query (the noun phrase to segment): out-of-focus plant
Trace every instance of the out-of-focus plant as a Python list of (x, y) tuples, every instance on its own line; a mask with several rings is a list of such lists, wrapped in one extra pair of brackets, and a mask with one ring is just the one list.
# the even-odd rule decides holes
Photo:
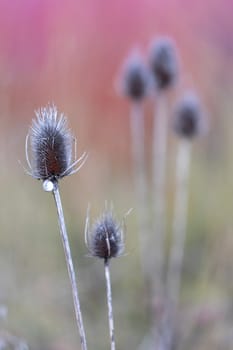
[(178, 76), (178, 59), (175, 45), (171, 39), (166, 37), (160, 37), (152, 42), (149, 54), (149, 65), (154, 84), (154, 96), (155, 105), (153, 125), (152, 151), (153, 187), (153, 210), (154, 214), (153, 218), (154, 222), (153, 231), (154, 255), (153, 268), (154, 272), (153, 275), (155, 283), (153, 283), (153, 293), (155, 298), (160, 297), (163, 292), (161, 288), (163, 284), (163, 278), (162, 274), (164, 265), (164, 246), (166, 231), (166, 173), (167, 151), (168, 114), (168, 93), (175, 84)]
[(193, 139), (203, 133), (206, 129), (206, 120), (203, 108), (197, 95), (193, 92), (186, 92), (176, 104), (173, 119), (173, 129), (179, 138), (176, 161), (175, 187), (176, 189), (175, 195), (174, 210), (173, 227), (171, 249), (169, 257), (166, 286), (166, 301), (162, 332), (160, 339), (159, 349), (171, 350), (173, 348), (175, 323), (179, 299), (183, 260), (185, 244), (185, 239), (187, 227), (188, 190), (188, 183), (190, 168), (192, 143)]
[(136, 206), (139, 228), (139, 236), (140, 256), (143, 273), (146, 279), (150, 273), (146, 251), (148, 247), (149, 229), (149, 210), (147, 194), (148, 189), (147, 186), (146, 163), (145, 153), (144, 114), (143, 101), (150, 91), (151, 85), (151, 76), (141, 54), (136, 50), (134, 50), (124, 63), (120, 77), (120, 92), (124, 94), (131, 102), (130, 122), (131, 138), (131, 142), (133, 165), (133, 173), (136, 197)]
[[(6, 350), (10, 349), (15, 350), (29, 350), (29, 348), (25, 340), (22, 339), (16, 336), (5, 330), (1, 327), (0, 332), (0, 350)], [(0, 305), (0, 321), (2, 321), (2, 322), (6, 319), (8, 314), (8, 310), (6, 306), (4, 305)]]

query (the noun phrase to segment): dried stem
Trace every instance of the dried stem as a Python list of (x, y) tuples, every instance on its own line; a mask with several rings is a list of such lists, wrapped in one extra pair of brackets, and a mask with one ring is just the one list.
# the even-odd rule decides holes
[(61, 200), (59, 191), (58, 184), (54, 184), (53, 193), (56, 205), (58, 215), (59, 227), (64, 250), (67, 267), (71, 285), (75, 312), (76, 320), (80, 336), (81, 346), (81, 350), (87, 350), (87, 346), (85, 332), (82, 317), (79, 298), (78, 293), (78, 289), (74, 269), (71, 253), (67, 232), (64, 217)]
[(188, 181), (190, 164), (191, 146), (191, 141), (182, 138), (178, 147), (176, 165), (176, 188), (174, 212), (173, 227), (173, 236), (167, 276), (167, 303), (163, 322), (159, 349), (164, 350), (171, 350), (174, 336), (175, 319), (179, 300), (182, 268), (184, 252), (185, 238), (186, 234), (187, 214)]
[(181, 140), (178, 148), (176, 166), (176, 184), (175, 205), (174, 209), (173, 230), (173, 237), (170, 256), (167, 280), (167, 290), (169, 298), (173, 303), (176, 308), (178, 302), (180, 290), (181, 275), (186, 231), (187, 219), (187, 207), (188, 185), (189, 170), (190, 166), (191, 144), (190, 140)]
[(134, 180), (136, 196), (138, 221), (139, 229), (139, 238), (140, 256), (142, 269), (145, 276), (149, 274), (149, 269), (146, 251), (147, 251), (147, 242), (149, 234), (148, 221), (147, 185), (145, 169), (146, 169), (145, 165), (144, 134), (144, 115), (141, 102), (134, 102), (132, 105), (130, 120), (131, 122), (131, 134), (132, 152), (134, 172)]
[(109, 330), (111, 346), (111, 350), (115, 350), (115, 344), (114, 325), (113, 313), (112, 298), (111, 283), (110, 274), (109, 263), (109, 259), (106, 259), (104, 263), (105, 269), (106, 288), (107, 294), (108, 313), (109, 326)]
[(162, 92), (158, 99), (158, 105), (155, 111), (154, 117), (153, 134), (153, 196), (154, 218), (155, 222), (154, 231), (155, 235), (154, 246), (154, 254), (155, 260), (153, 268), (154, 268), (154, 279), (155, 283), (154, 288), (154, 294), (161, 293), (162, 279), (162, 275), (164, 255), (165, 226), (165, 183), (167, 143), (167, 124), (166, 97)]

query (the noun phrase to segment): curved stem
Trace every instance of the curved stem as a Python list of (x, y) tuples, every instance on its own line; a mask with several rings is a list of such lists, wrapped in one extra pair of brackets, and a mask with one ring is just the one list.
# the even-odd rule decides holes
[(83, 323), (81, 310), (79, 298), (78, 293), (78, 289), (74, 269), (71, 253), (67, 232), (64, 217), (60, 195), (59, 191), (58, 184), (54, 184), (53, 193), (57, 210), (60, 232), (64, 250), (67, 267), (71, 285), (75, 312), (76, 319), (79, 332), (80, 335), (81, 347), (82, 350), (87, 350), (87, 346), (85, 332)]
[(112, 298), (111, 283), (109, 265), (109, 261), (107, 258), (104, 263), (105, 269), (106, 288), (107, 294), (108, 313), (109, 327), (110, 338), (111, 346), (111, 350), (115, 350), (115, 343), (114, 324), (113, 313)]

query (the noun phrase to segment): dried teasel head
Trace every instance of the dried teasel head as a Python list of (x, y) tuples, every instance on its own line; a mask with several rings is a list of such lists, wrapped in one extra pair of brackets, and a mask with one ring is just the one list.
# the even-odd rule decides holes
[(168, 88), (173, 85), (176, 80), (178, 73), (178, 62), (176, 50), (175, 46), (173, 42), (170, 38), (162, 37), (153, 42), (150, 49), (149, 58), (149, 64), (152, 74), (154, 78), (155, 84), (158, 90), (164, 90)]
[(190, 139), (203, 133), (206, 131), (206, 121), (205, 114), (202, 107), (201, 103), (197, 95), (193, 92), (186, 92), (183, 96), (177, 103), (174, 111), (173, 128), (177, 135), (184, 138)]
[(150, 75), (145, 63), (138, 51), (134, 51), (126, 60), (122, 70), (121, 79), (121, 89), (124, 95), (135, 101), (140, 101), (148, 94), (151, 83)]
[(106, 261), (114, 257), (117, 257), (123, 253), (124, 249), (124, 219), (122, 223), (118, 222), (115, 217), (112, 210), (106, 208), (102, 215), (95, 221), (91, 228), (89, 228), (89, 211), (88, 213), (86, 223), (85, 238), (86, 244), (91, 256), (100, 258)]
[(53, 104), (35, 111), (36, 117), (33, 121), (26, 139), (25, 147), (27, 163), (29, 168), (28, 173), (37, 179), (40, 179), (44, 181), (44, 189), (50, 192), (53, 188), (53, 184), (65, 176), (70, 175), (79, 170), (79, 169), (86, 160), (86, 154), (84, 153), (79, 159), (75, 159), (75, 154), (73, 157), (73, 144), (76, 149), (76, 141), (67, 126), (67, 118), (62, 114), (59, 115), (57, 109)]

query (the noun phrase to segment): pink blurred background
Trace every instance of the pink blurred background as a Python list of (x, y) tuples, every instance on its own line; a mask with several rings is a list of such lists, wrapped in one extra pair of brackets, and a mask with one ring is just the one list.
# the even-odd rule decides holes
[[(233, 48), (231, 15), (233, 8), (233, 2), (226, 0), (189, 1), (185, 0), (175, 1), (131, 0), (107, 1), (108, 0), (80, 1), (42, 0), (14, 1), (0, 0), (0, 105), (1, 123), (6, 126), (20, 128), (19, 124), (23, 120), (29, 123), (34, 110), (52, 101), (72, 119), (72, 125), (77, 122), (78, 134), (85, 139), (88, 148), (92, 144), (104, 153), (106, 142), (110, 150), (124, 153), (127, 148), (127, 103), (116, 93), (115, 84), (116, 78), (123, 61), (133, 47), (138, 46), (146, 53), (152, 39), (160, 35), (168, 35), (174, 39), (179, 50), (183, 75), (180, 81), (181, 88), (192, 87), (196, 88), (210, 111), (211, 118), (217, 118), (221, 107), (215, 105), (226, 97), (232, 82), (232, 62)], [(121, 142), (111, 135), (115, 132), (120, 135)], [(2, 148), (9, 141), (7, 136)]]
[(103, 132), (103, 121), (119, 118), (124, 123), (125, 106), (116, 94), (113, 84), (122, 61), (133, 46), (140, 46), (146, 51), (152, 38), (164, 34), (173, 37), (179, 49), (182, 62), (182, 69), (185, 73), (184, 83), (192, 84), (200, 90), (206, 101), (214, 106), (214, 97), (232, 81), (232, 65), (233, 43), (231, 35), (233, 25), (231, 19), (233, 2), (225, 0), (190, 1), (184, 0), (177, 1), (129, 0), (110, 1), (104, 0), (88, 1), (34, 0), (14, 1), (0, 0), (0, 85), (1, 89), (0, 102), (1, 114), (7, 123), (14, 123), (18, 120), (29, 117), (35, 108), (50, 101), (54, 101), (65, 112), (83, 123), (91, 124), (89, 128), (97, 127), (99, 133)]

